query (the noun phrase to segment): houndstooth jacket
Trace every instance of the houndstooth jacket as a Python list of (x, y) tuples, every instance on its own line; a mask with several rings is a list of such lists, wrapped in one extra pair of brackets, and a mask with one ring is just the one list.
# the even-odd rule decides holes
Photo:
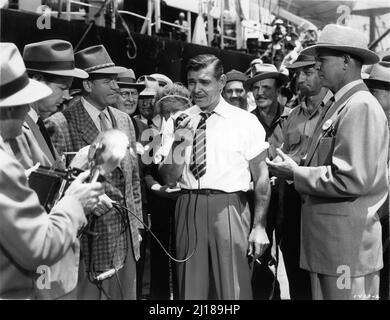
[[(80, 100), (78, 102), (66, 109), (65, 111), (56, 113), (44, 121), (45, 125), (51, 137), (52, 142), (60, 155), (66, 152), (76, 152), (82, 148), (91, 144), (98, 135), (99, 131)], [(121, 163), (125, 184), (124, 188), (125, 192), (125, 204), (138, 218), (142, 220), (142, 207), (140, 181), (137, 158), (135, 154), (136, 146), (135, 129), (129, 116), (125, 113), (111, 107), (108, 108), (114, 128), (118, 129), (126, 134), (129, 139), (131, 149), (135, 151), (133, 157), (129, 151)], [(138, 230), (144, 227), (136, 218), (129, 214), (129, 218), (131, 227), (131, 234), (134, 256), (137, 261), (140, 255), (139, 246), (139, 237)], [(65, 118), (64, 112), (67, 113)]]

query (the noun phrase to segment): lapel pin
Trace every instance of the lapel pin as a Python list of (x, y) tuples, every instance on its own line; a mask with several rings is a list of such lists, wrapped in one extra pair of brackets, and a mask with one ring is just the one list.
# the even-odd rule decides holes
[(330, 119), (329, 119), (323, 124), (322, 129), (323, 131), (324, 129), (324, 131), (329, 129), (330, 128), (332, 124), (332, 120)]

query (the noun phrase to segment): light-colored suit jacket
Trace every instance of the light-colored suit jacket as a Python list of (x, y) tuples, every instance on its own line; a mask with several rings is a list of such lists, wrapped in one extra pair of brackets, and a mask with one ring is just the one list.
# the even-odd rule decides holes
[(24, 125), (23, 126), (23, 130), (26, 136), (30, 136), (34, 137), (36, 143), (39, 147), (41, 151), (39, 157), (33, 159), (34, 164), (40, 162), (44, 166), (48, 166), (60, 169), (65, 169), (65, 165), (62, 160), (55, 148), (54, 149), (54, 156), (51, 152), (50, 149), (43, 136), (38, 126), (30, 116), (31, 115), (27, 114)]
[[(77, 282), (77, 271), (68, 269), (66, 274), (56, 275), (58, 269), (52, 271), (56, 274), (50, 274), (53, 266), (67, 254), (77, 240), (77, 232), (87, 223), (81, 204), (73, 196), (66, 196), (47, 214), (39, 202), (37, 194), (28, 187), (24, 169), (16, 159), (5, 152), (0, 140), (0, 260), (0, 299), (29, 299), (46, 297), (51, 298), (60, 297), (71, 290), (70, 286), (74, 287)], [(39, 279), (40, 273), (36, 273), (40, 265), (47, 278)], [(45, 290), (49, 280), (51, 290)]]
[(305, 166), (299, 167), (294, 174), (295, 189), (302, 194), (301, 243), (301, 251), (300, 264), (302, 268), (317, 273), (338, 276), (347, 268), (351, 276), (359, 276), (371, 273), (381, 269), (383, 264), (382, 257), (381, 227), (377, 211), (386, 198), (388, 191), (388, 170), (387, 166), (388, 140), (387, 119), (379, 103), (370, 93), (362, 82), (352, 88), (330, 107), (323, 120), (318, 123), (306, 156)]

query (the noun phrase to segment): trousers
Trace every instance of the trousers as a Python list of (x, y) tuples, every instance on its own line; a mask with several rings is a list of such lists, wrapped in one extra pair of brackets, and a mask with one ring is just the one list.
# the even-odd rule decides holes
[(252, 299), (251, 274), (247, 253), (251, 219), (249, 205), (245, 193), (215, 193), (197, 194), (189, 192), (181, 195), (177, 200), (175, 214), (176, 248), (177, 258), (182, 259), (191, 256), (187, 261), (177, 264), (178, 287), (180, 299), (190, 300), (220, 299), (233, 300)]

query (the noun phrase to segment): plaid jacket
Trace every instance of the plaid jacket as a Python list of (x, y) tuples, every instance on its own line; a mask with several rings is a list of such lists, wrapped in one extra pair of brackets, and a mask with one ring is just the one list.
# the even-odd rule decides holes
[[(78, 102), (64, 111), (55, 114), (45, 120), (45, 125), (51, 137), (52, 142), (60, 155), (64, 152), (74, 152), (92, 143), (99, 133), (99, 131), (83, 106), (81, 101)], [(142, 220), (142, 207), (140, 181), (137, 157), (128, 152), (121, 163), (121, 167), (123, 174), (124, 185), (119, 189), (125, 193), (124, 201), (127, 207)], [(111, 107), (108, 107), (109, 112), (113, 123), (113, 127), (122, 131), (128, 136), (130, 142), (130, 146), (135, 155), (136, 145), (135, 131), (130, 117), (125, 113)], [(140, 255), (139, 246), (138, 230), (144, 227), (136, 218), (129, 214), (132, 242), (135, 259), (138, 260)], [(111, 180), (114, 186), (118, 181), (114, 181), (117, 175), (112, 175)], [(107, 195), (112, 197), (108, 191)], [(67, 113), (66, 118), (63, 112)]]

